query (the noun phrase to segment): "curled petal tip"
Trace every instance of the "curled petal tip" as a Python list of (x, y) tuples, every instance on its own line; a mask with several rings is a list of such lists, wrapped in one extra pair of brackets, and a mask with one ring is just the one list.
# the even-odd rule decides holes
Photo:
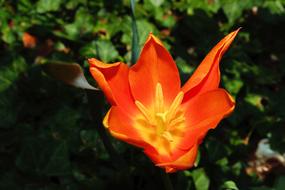
[(105, 63), (98, 60), (94, 58), (89, 58), (88, 61), (90, 67), (95, 67), (104, 69), (105, 68), (110, 68), (119, 66), (119, 65), (124, 63), (118, 62), (110, 64)]
[(239, 28), (232, 32), (228, 35), (230, 37), (227, 39), (232, 40), (233, 40), (241, 29), (243, 28), (241, 27), (239, 27)]
[(100, 62), (96, 59), (94, 58), (90, 58), (86, 60), (88, 61), (90, 67), (95, 66), (96, 66), (96, 63)]
[(242, 28), (243, 27), (238, 27), (237, 29), (231, 32), (232, 33), (238, 33)]
[(154, 36), (152, 32), (150, 32), (147, 38), (146, 42), (147, 42), (152, 39), (154, 38)]
[(236, 106), (236, 103), (232, 96), (229, 94), (228, 93), (228, 97), (231, 102), (231, 107), (228, 112), (228, 113), (225, 114), (225, 118), (226, 117), (232, 113)]
[(237, 32), (242, 29), (242, 27), (240, 27), (236, 30)]
[(150, 32), (146, 42), (146, 44), (149, 42), (153, 42), (160, 45), (161, 46), (163, 46), (163, 43), (151, 32)]

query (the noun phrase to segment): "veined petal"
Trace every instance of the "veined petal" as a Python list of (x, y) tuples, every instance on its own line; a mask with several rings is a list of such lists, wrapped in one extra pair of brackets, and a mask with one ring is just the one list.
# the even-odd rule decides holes
[(186, 133), (184, 137), (179, 146), (179, 148), (183, 150), (187, 150), (195, 144), (196, 142), (201, 140), (206, 134), (208, 130), (216, 127), (221, 120), (232, 112), (235, 106), (235, 103), (232, 97), (223, 89), (218, 89), (209, 91), (195, 97), (184, 104), (186, 111), (185, 109), (186, 127), (187, 125)]
[(95, 79), (100, 87), (102, 89), (108, 100), (112, 105), (116, 105), (121, 107), (128, 112), (135, 108), (134, 101), (131, 94), (129, 85), (128, 80), (129, 69), (127, 65), (123, 63), (119, 62), (111, 64), (107, 64), (93, 58), (89, 59), (88, 60), (88, 61), (90, 65), (90, 71), (92, 75)]
[(142, 139), (139, 134), (139, 133), (134, 127), (134, 122), (132, 119), (133, 117), (128, 116), (120, 107), (116, 106), (112, 106), (106, 115), (103, 122), (104, 125), (110, 132), (115, 138), (119, 139), (128, 143), (136, 146), (142, 148), (146, 146), (146, 144)]
[(155, 165), (161, 167), (165, 168), (166, 172), (169, 173), (175, 172), (178, 170), (184, 170), (190, 168), (194, 165), (197, 156), (198, 148), (198, 143), (194, 144), (192, 148), (184, 154), (180, 156), (180, 157), (173, 161), (164, 163), (157, 164)]
[(180, 80), (178, 70), (174, 61), (169, 53), (163, 45), (157, 38), (150, 34), (144, 46), (140, 56), (137, 63), (130, 68), (129, 79), (131, 90), (133, 95), (135, 99), (139, 101), (146, 106), (152, 103), (154, 99), (156, 88), (157, 83), (160, 83), (162, 87), (165, 100), (164, 100), (166, 104), (170, 104), (180, 90)]
[(230, 45), (233, 41), (237, 34), (240, 29), (240, 28), (235, 31), (229, 34), (220, 41), (207, 55), (195, 71), (193, 75), (190, 78), (184, 85), (181, 90), (185, 93), (185, 100), (187, 100), (191, 97), (198, 94), (218, 88), (220, 81), (220, 75), (219, 64), (222, 57), (229, 47)]

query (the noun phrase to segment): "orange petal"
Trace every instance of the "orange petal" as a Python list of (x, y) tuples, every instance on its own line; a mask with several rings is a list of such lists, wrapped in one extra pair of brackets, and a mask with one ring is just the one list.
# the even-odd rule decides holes
[(198, 144), (196, 143), (189, 151), (182, 155), (177, 159), (171, 162), (157, 164), (157, 166), (165, 168), (166, 172), (169, 173), (176, 172), (174, 171), (180, 170), (184, 170), (190, 168), (194, 165), (196, 158), (198, 150)]
[(178, 70), (174, 61), (169, 53), (160, 41), (154, 36), (150, 34), (145, 44), (137, 63), (130, 68), (129, 80), (132, 93), (135, 99), (140, 101), (143, 105), (149, 105), (153, 100), (155, 93), (156, 85), (159, 81), (163, 89), (163, 93), (165, 98), (165, 104), (170, 103), (180, 90), (180, 80)]
[(198, 94), (218, 88), (220, 81), (220, 76), (219, 63), (222, 57), (229, 47), (230, 45), (233, 41), (237, 34), (240, 29), (240, 28), (233, 32), (232, 32), (225, 37), (211, 50), (198, 67), (190, 78), (184, 85), (181, 90), (185, 93), (185, 100), (189, 100), (188, 99), (196, 94)]
[(165, 155), (160, 155), (156, 149), (157, 148), (159, 147), (146, 146), (148, 147), (145, 147), (144, 152), (152, 161), (153, 163), (157, 164), (161, 163), (168, 162), (170, 161), (170, 157)]
[(94, 77), (98, 84), (105, 94), (109, 102), (113, 105), (117, 105), (121, 107), (127, 112), (131, 111), (135, 107), (133, 98), (132, 97), (128, 81), (128, 77), (129, 69), (127, 65), (123, 63), (118, 62), (113, 64), (107, 64), (97, 60), (98, 59), (90, 58), (92, 59), (88, 59), (88, 61), (90, 65), (90, 71), (93, 77)]
[(106, 127), (115, 138), (119, 139), (128, 143), (142, 148), (143, 147), (147, 146), (145, 142), (143, 142), (138, 132), (138, 131), (135, 130), (134, 126), (134, 122), (131, 117), (128, 116), (120, 107), (116, 106), (112, 106), (106, 115), (103, 122), (104, 126)]
[(187, 128), (186, 133), (184, 137), (182, 142), (180, 143), (179, 148), (183, 150), (187, 150), (195, 144), (195, 143), (203, 138), (209, 129), (215, 128), (220, 121), (226, 116), (230, 114), (233, 110), (235, 106), (235, 103), (231, 96), (223, 89), (217, 89), (202, 94), (194, 97), (194, 98), (187, 102), (183, 105), (186, 109), (185, 115)]

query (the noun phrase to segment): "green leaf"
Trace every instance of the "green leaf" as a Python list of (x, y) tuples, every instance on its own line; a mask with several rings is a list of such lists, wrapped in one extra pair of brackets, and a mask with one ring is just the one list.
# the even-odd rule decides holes
[(273, 1), (273, 0), (269, 1), (265, 1), (264, 6), (264, 7), (269, 8), (270, 12), (274, 14), (281, 14), (285, 12), (285, 10), (281, 2), (277, 0)]
[(19, 56), (15, 56), (17, 57), (12, 58), (12, 60), (7, 60), (12, 62), (6, 66), (0, 67), (0, 92), (4, 91), (5, 90), (18, 78), (21, 73), (25, 71), (27, 67), (26, 62), (24, 58)]
[(285, 184), (285, 175), (281, 175), (283, 176), (279, 176), (275, 182), (274, 186), (275, 190), (284, 190)]
[(65, 33), (66, 34), (62, 33), (56, 31), (56, 35), (57, 34), (60, 36), (73, 40), (77, 39), (79, 35), (79, 30), (77, 25), (73, 23), (69, 24), (66, 24), (64, 27)]
[(114, 61), (117, 57), (118, 59), (119, 54), (115, 47), (110, 41), (106, 40), (99, 40), (97, 41), (93, 41), (84, 46), (80, 51), (81, 55), (85, 56), (89, 58), (95, 57), (105, 62), (109, 62)]
[[(15, 107), (15, 99), (14, 95), (15, 95), (14, 91), (10, 91), (8, 92), (0, 93), (0, 117), (1, 119), (0, 128), (10, 128), (14, 125), (13, 124), (17, 122), (17, 113), (18, 109), (19, 108)], [(13, 138), (9, 138), (10, 141)], [(4, 138), (3, 138), (0, 140), (4, 140)]]
[(210, 15), (212, 12), (215, 13), (218, 11), (221, 5), (220, 1), (214, 1), (214, 2), (206, 0), (195, 1), (193, 0), (189, 0), (186, 2), (188, 3), (183, 6), (183, 3), (182, 5), (183, 9), (186, 8), (186, 10), (189, 15), (193, 15), (194, 14), (194, 10), (199, 9), (203, 10), (208, 14)]
[(191, 174), (196, 188), (196, 190), (207, 190), (209, 189), (209, 185), (210, 183), (209, 179), (206, 174), (204, 169), (202, 168), (194, 170)]
[(36, 8), (38, 13), (43, 13), (51, 11), (58, 11), (60, 7), (61, 3), (62, 5), (62, 0), (39, 0), (37, 3)]
[(222, 185), (221, 189), (224, 190), (239, 190), (234, 181), (227, 181)]
[(80, 4), (84, 4), (84, 6), (87, 2), (87, 0), (69, 0), (65, 5), (66, 8), (69, 9), (75, 9), (77, 5), (78, 6)]
[(94, 147), (99, 148), (97, 147), (96, 146), (96, 140), (98, 140), (98, 138), (99, 138), (97, 133), (95, 132), (97, 131), (91, 130), (83, 130), (81, 131), (80, 132), (80, 136), (83, 143), (86, 147), (92, 147), (92, 148)]
[(194, 70), (194, 69), (190, 64), (186, 64), (188, 63), (183, 59), (181, 57), (177, 57), (175, 61), (178, 67), (182, 72), (183, 73), (187, 74), (191, 74)]
[(60, 144), (59, 144), (53, 152), (44, 170), (44, 172), (46, 175), (53, 176), (57, 176), (71, 174), (70, 168), (70, 164), (68, 156), (68, 152), (66, 144), (64, 142)]
[(258, 94), (256, 94), (248, 93), (246, 97), (245, 96), (245, 101), (252, 105), (253, 106), (257, 108), (261, 111), (264, 111), (264, 106), (262, 104), (262, 96)]
[(225, 3), (223, 7), (223, 9), (228, 19), (230, 24), (234, 23), (235, 20), (239, 18), (242, 14), (242, 10), (244, 10), (240, 8), (240, 3), (237, 1), (230, 1), (232, 2)]
[(205, 144), (207, 149), (208, 155), (209, 153), (208, 159), (211, 161), (216, 161), (221, 159), (225, 156), (227, 152), (226, 151), (226, 146), (222, 143), (220, 141), (214, 140), (216, 141), (211, 140), (207, 140)]
[(88, 9), (81, 7), (76, 12), (74, 20), (72, 23), (64, 24), (63, 27), (63, 31), (53, 31), (54, 33), (55, 34), (61, 37), (66, 38), (70, 40), (78, 40), (83, 36), (87, 34), (90, 34), (92, 31), (95, 23), (94, 18), (89, 12)]
[(153, 5), (157, 7), (161, 6), (164, 2), (164, 0), (150, 0), (150, 1)]
[(16, 40), (14, 32), (10, 29), (12, 28), (6, 27), (3, 29), (2, 30), (2, 34), (3, 32), (2, 36), (2, 40), (5, 42), (9, 44), (13, 44), (15, 41)]
[[(145, 42), (150, 32), (156, 33), (157, 31), (157, 30), (154, 25), (147, 21), (148, 20), (142, 19), (144, 20), (136, 20), (137, 22), (139, 38), (139, 44), (140, 48)], [(124, 33), (122, 37), (122, 42), (126, 44), (131, 44), (132, 40), (131, 35), (131, 31), (129, 30)]]
[(228, 19), (228, 25), (231, 26), (239, 19), (242, 18), (243, 9), (244, 11), (247, 8), (251, 8), (253, 6), (251, 2), (252, 1), (245, 1), (235, 0), (229, 1), (225, 0), (221, 2), (222, 8), (224, 12)]
[(38, 148), (39, 144), (35, 143), (35, 140), (28, 140), (23, 142), (22, 148), (18, 155), (18, 156), (15, 162), (16, 167), (22, 171), (28, 172), (31, 173), (40, 173), (43, 161), (41, 158), (41, 153)]

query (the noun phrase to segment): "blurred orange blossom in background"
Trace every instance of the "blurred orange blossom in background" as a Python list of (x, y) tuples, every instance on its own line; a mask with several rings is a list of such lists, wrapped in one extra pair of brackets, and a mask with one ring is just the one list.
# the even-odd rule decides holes
[(22, 37), (22, 41), (25, 48), (34, 48), (36, 45), (37, 41), (36, 37), (26, 32), (24, 32)]
[(190, 78), (181, 88), (181, 84), (178, 69), (173, 59), (160, 40), (150, 34), (144, 46), (137, 63), (130, 67), (123, 63), (119, 62), (111, 64), (104, 63), (94, 58), (89, 59), (90, 71), (112, 106), (106, 115), (103, 122), (105, 126), (114, 137), (143, 149), (146, 155), (158, 166), (164, 168), (166, 172), (174, 172), (178, 170), (183, 170), (193, 166), (197, 155), (199, 145), (202, 141), (209, 129), (214, 129), (222, 119), (233, 111), (235, 103), (232, 97), (223, 89), (219, 88), (220, 78), (219, 61), (232, 42), (239, 31), (239, 29), (225, 36), (207, 55)]

